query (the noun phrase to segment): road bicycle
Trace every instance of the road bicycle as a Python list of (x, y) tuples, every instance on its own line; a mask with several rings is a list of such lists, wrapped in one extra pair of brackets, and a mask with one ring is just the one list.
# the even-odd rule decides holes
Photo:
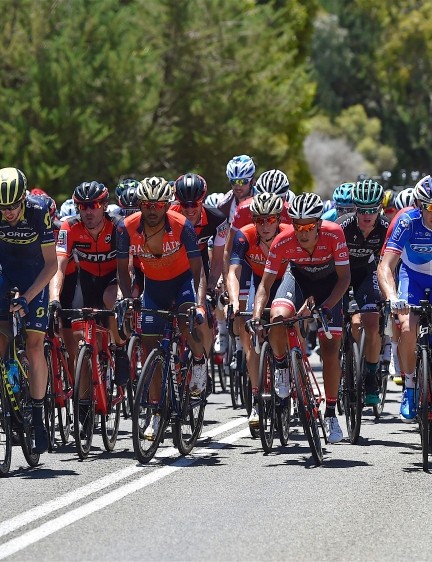
[[(228, 350), (227, 354), (229, 363), (229, 370), (230, 392), (232, 405), (234, 409), (246, 407), (248, 400), (248, 379), (245, 354), (240, 345), (238, 345), (239, 337), (234, 334), (234, 318), (232, 305), (228, 305), (227, 314), (227, 321), (229, 338), (228, 339)], [(247, 408), (248, 414), (250, 414), (250, 408)]]
[[(209, 357), (209, 361), (212, 383), (212, 392), (216, 393), (216, 383), (218, 379), (221, 391), (226, 393), (228, 386), (229, 363), (226, 362), (227, 353), (223, 354), (219, 354), (215, 353), (213, 347), (212, 348)], [(216, 306), (222, 311), (224, 308), (225, 304), (228, 304), (224, 295), (223, 294), (218, 297)], [(217, 333), (217, 323), (215, 314), (212, 314), (213, 343)], [(214, 311), (213, 301), (210, 305)], [(228, 368), (225, 367), (227, 363)]]
[[(39, 454), (33, 452), (34, 438), (32, 420), (32, 409), (28, 377), (29, 373), (29, 363), (26, 354), (26, 334), (24, 320), (17, 311), (9, 314), (10, 339), (7, 351), (4, 357), (0, 359), (0, 375), (1, 379), (0, 390), (0, 476), (8, 475), (10, 468), (12, 453), (13, 434), (17, 434), (19, 439), (24, 456), (29, 466), (34, 467), (38, 465), (40, 458)], [(8, 374), (11, 365), (17, 367), (13, 377)], [(14, 288), (9, 295), (11, 301), (18, 292), (18, 289)]]
[(429, 455), (431, 454), (432, 440), (432, 329), (432, 305), (430, 300), (431, 289), (425, 289), (425, 298), (421, 300), (418, 306), (410, 306), (410, 310), (419, 317), (418, 334), (416, 346), (416, 352), (417, 356), (416, 365), (416, 387), (415, 391), (418, 396), (417, 421), (418, 421), (421, 439), (422, 451), (422, 467), (425, 472), (429, 472)]
[(119, 429), (121, 405), (125, 398), (124, 387), (117, 385), (114, 379), (114, 363), (113, 352), (115, 348), (110, 339), (110, 330), (101, 324), (103, 320), (115, 315), (113, 310), (100, 310), (89, 308), (80, 309), (63, 309), (62, 313), (71, 318), (73, 331), (82, 333), (76, 365), (73, 399), (73, 413), (75, 442), (78, 454), (81, 459), (87, 458), (92, 444), (96, 413), (101, 416), (101, 432), (104, 446), (107, 451), (112, 451), (115, 446)]
[(44, 343), (44, 347), (45, 355), (48, 367), (48, 377), (47, 388), (44, 407), (45, 421), (49, 439), (49, 452), (52, 451), (55, 445), (55, 429), (56, 411), (57, 415), (58, 427), (63, 445), (67, 443), (70, 437), (72, 422), (74, 380), (68, 364), (69, 355), (63, 340), (59, 334), (59, 317), (66, 317), (65, 313), (60, 310), (53, 310), (49, 315), (47, 331)]
[[(132, 420), (132, 435), (135, 454), (139, 462), (146, 463), (151, 461), (163, 439), (167, 428), (171, 422), (173, 442), (182, 456), (192, 452), (202, 430), (206, 401), (206, 388), (203, 389), (199, 396), (194, 396), (190, 393), (189, 384), (192, 375), (193, 357), (181, 334), (178, 321), (181, 317), (187, 320), (190, 332), (196, 339), (195, 326), (197, 319), (196, 308), (192, 307), (188, 313), (143, 308), (142, 312), (159, 316), (166, 320), (162, 338), (158, 345), (148, 355), (138, 380), (135, 397)], [(160, 417), (158, 428), (151, 440), (146, 438), (145, 432), (155, 414)]]

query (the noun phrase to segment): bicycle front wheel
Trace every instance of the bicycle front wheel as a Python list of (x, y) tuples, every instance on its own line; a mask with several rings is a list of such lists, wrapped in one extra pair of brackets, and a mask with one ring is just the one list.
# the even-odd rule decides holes
[(131, 416), (133, 412), (133, 407), (137, 384), (143, 367), (145, 358), (140, 336), (135, 335), (130, 338), (128, 349), (128, 354), (130, 365), (130, 376), (128, 380), (126, 388), (128, 409)]
[(319, 418), (318, 408), (309, 377), (306, 371), (301, 352), (294, 348), (291, 353), (291, 361), (296, 389), (298, 406), (298, 411), (301, 422), (310, 447), (312, 455), (316, 465), (321, 465), (323, 460), (323, 454), (320, 435), (318, 426)]
[(45, 356), (48, 370), (47, 385), (44, 401), (44, 415), (46, 428), (48, 436), (48, 451), (52, 452), (55, 446), (55, 415), (56, 411), (55, 406), (55, 397), (54, 382), (53, 363), (52, 350), (47, 342), (45, 345)]
[(271, 452), (274, 437), (275, 421), (275, 400), (274, 379), (273, 358), (269, 344), (267, 341), (263, 343), (260, 356), (259, 373), (259, 392), (258, 397), (259, 419), (259, 432), (262, 445), (265, 452), (267, 453)]
[(109, 365), (105, 376), (110, 377), (109, 387), (107, 389), (107, 396), (108, 410), (107, 414), (101, 416), (101, 432), (103, 441), (106, 451), (113, 451), (117, 440), (120, 421), (121, 407), (120, 390), (113, 380), (113, 374)]
[(167, 385), (162, 384), (163, 377), (166, 367), (166, 352), (160, 348), (155, 348), (148, 356), (140, 375), (136, 389), (132, 419), (132, 434), (134, 451), (138, 461), (143, 464), (149, 462), (155, 454), (163, 438), (168, 419)]
[(424, 472), (428, 472), (429, 468), (429, 456), (431, 445), (431, 423), (429, 419), (429, 414), (431, 410), (431, 394), (430, 367), (428, 359), (428, 353), (426, 349), (421, 349), (417, 369), (417, 380), (419, 396), (418, 408), (418, 412), (417, 416), (419, 425), (422, 448), (422, 464)]
[(63, 351), (59, 351), (57, 359), (58, 363), (59, 375), (61, 383), (61, 390), (63, 398), (63, 406), (57, 405), (57, 415), (59, 430), (63, 445), (69, 441), (71, 430), (71, 425), (73, 406), (72, 400), (73, 390), (73, 382), (69, 382), (68, 373), (65, 367), (67, 363), (67, 359), (65, 356)]
[(87, 458), (91, 448), (94, 430), (95, 412), (94, 389), (92, 374), (92, 352), (88, 347), (84, 346), (80, 349), (77, 361), (75, 382), (74, 389), (73, 411), (74, 419), (74, 433), (77, 450), (79, 456), (82, 460)]
[(28, 377), (29, 373), (29, 363), (24, 351), (23, 349), (18, 352), (18, 359), (25, 373), (26, 374), (20, 373), (20, 409), (22, 424), (18, 431), (22, 450), (25, 458), (30, 467), (35, 467), (39, 464), (40, 454), (33, 452), (34, 438), (33, 434), (32, 417), (30, 402), (30, 393)]
[(378, 404), (373, 406), (373, 410), (375, 418), (378, 419), (381, 415), (383, 411), (385, 403), (386, 397), (388, 377), (389, 373), (388, 372), (388, 367), (383, 366), (385, 365), (381, 361), (380, 365), (380, 369), (377, 375), (378, 380), (379, 398), (380, 400)]
[(4, 476), (8, 474), (11, 462), (12, 446), (12, 438), (11, 423), (8, 398), (7, 400), (3, 381), (4, 379), (4, 371), (5, 367), (3, 362), (0, 367), (0, 378), (1, 376), (0, 385), (0, 476)]
[(349, 439), (352, 444), (356, 444), (359, 438), (361, 423), (361, 418), (363, 403), (362, 388), (363, 384), (362, 379), (359, 353), (357, 344), (352, 340), (348, 340), (345, 344), (342, 367), (343, 379), (343, 394), (344, 408)]

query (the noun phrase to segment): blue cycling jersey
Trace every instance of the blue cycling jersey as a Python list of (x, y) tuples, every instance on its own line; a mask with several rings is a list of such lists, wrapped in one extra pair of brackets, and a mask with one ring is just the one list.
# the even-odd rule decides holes
[(322, 215), (321, 219), (323, 220), (327, 220), (333, 222), (334, 222), (339, 218), (338, 215), (336, 208), (331, 208)]
[(423, 222), (420, 209), (416, 208), (403, 213), (396, 222), (392, 233), (387, 243), (386, 250), (399, 254), (402, 262), (410, 269), (419, 273), (430, 275), (432, 274), (432, 230), (426, 227)]

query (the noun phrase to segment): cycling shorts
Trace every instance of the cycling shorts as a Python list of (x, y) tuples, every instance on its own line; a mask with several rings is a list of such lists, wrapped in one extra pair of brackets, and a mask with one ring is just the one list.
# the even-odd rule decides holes
[[(25, 317), (25, 326), (27, 330), (45, 333), (48, 325), (48, 315), (47, 317), (49, 292), (47, 286), (34, 298), (28, 304), (29, 312)], [(26, 290), (21, 288), (19, 283), (13, 283), (7, 279), (4, 275), (0, 275), (0, 321), (9, 321), (9, 309), (10, 305), (8, 292), (9, 293), (13, 287), (17, 287), (22, 295)]]
[(251, 288), (252, 270), (247, 263), (242, 264), (242, 269), (240, 277), (239, 288), (239, 301), (247, 301)]
[[(192, 272), (188, 271), (174, 278), (166, 281), (145, 279), (145, 288), (142, 297), (142, 306), (146, 308), (165, 310), (176, 310), (185, 303), (196, 304), (196, 295), (194, 287)], [(143, 335), (162, 335), (167, 320), (149, 313), (143, 313), (141, 326)]]
[[(73, 306), (73, 302), (76, 290), (78, 278), (78, 269), (69, 274), (64, 276), (64, 281), (62, 290), (60, 296), (60, 301), (62, 308), (67, 309), (71, 309)], [(62, 324), (63, 328), (71, 328), (71, 322), (70, 318), (62, 318)]]
[(420, 301), (425, 298), (424, 291), (427, 288), (432, 289), (432, 279), (431, 275), (417, 272), (409, 268), (402, 262), (399, 273), (398, 298), (406, 300), (410, 305), (419, 305)]
[[(278, 289), (274, 300), (272, 304), (272, 308), (279, 306), (288, 308), (297, 311), (304, 303), (307, 297), (313, 296), (315, 300), (315, 306), (319, 306), (327, 299), (336, 283), (337, 276), (332, 274), (325, 278), (320, 279), (318, 283), (312, 279), (303, 279), (299, 282), (290, 271), (287, 271), (284, 276)], [(343, 319), (342, 310), (342, 298), (332, 309), (332, 320), (329, 324), (329, 329), (331, 333), (337, 336), (342, 334)], [(323, 335), (323, 330), (321, 326), (317, 332)]]
[(358, 275), (352, 274), (351, 281), (354, 292), (354, 297), (361, 311), (366, 312), (368, 311), (377, 312), (378, 308), (377, 304), (382, 300), (382, 295), (379, 288), (376, 269), (370, 269), (365, 276), (364, 270)]
[[(261, 280), (255, 276), (253, 276), (250, 289), (248, 296), (246, 310), (248, 312), (252, 312), (257, 289)], [(281, 283), (282, 279), (276, 279), (272, 286), (270, 290), (269, 298), (265, 308), (270, 308), (273, 301), (276, 295), (278, 289)]]
[(117, 283), (116, 272), (114, 271), (104, 276), (99, 277), (81, 269), (80, 272), (80, 280), (83, 299), (83, 307), (86, 307), (98, 309), (104, 309), (105, 307), (103, 299), (104, 292), (108, 286), (116, 285)]

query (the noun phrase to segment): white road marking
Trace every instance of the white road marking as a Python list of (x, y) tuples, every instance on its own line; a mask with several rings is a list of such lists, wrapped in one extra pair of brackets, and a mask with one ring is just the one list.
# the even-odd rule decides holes
[[(136, 464), (108, 475), (38, 506), (16, 516), (10, 519), (0, 523), (0, 538), (24, 526), (83, 499), (88, 496), (112, 485), (119, 481), (135, 475), (140, 472), (146, 469), (145, 465)], [(241, 417), (224, 424), (202, 434), (201, 439), (212, 438), (247, 422), (247, 418)], [(172, 446), (157, 453), (157, 458), (167, 458), (178, 455), (178, 450)], [(149, 466), (157, 462), (157, 459), (150, 461)]]
[(124, 485), (89, 502), (28, 532), (1, 545), (0, 560), (12, 555), (43, 539), (59, 530), (64, 528), (85, 517), (92, 514), (125, 497), (152, 484), (157, 481), (175, 472), (196, 462), (197, 457), (206, 455), (213, 448), (222, 448), (239, 440), (249, 434), (249, 429), (247, 428), (228, 436), (215, 443), (211, 444), (206, 448), (197, 449), (193, 457), (182, 457), (175, 461), (172, 465), (163, 467)]

